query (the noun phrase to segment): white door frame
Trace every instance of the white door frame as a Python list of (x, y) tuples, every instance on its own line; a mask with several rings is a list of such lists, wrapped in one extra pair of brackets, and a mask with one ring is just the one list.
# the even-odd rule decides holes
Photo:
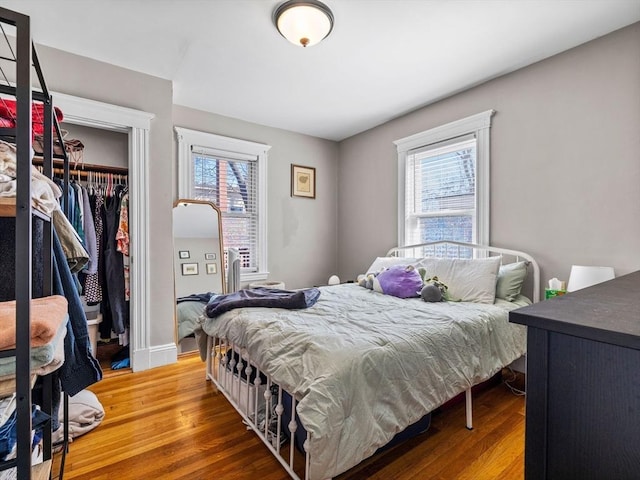
[(165, 363), (165, 351), (158, 351), (159, 358), (152, 358), (152, 349), (150, 345), (150, 317), (148, 309), (151, 302), (148, 278), (149, 256), (149, 190), (148, 179), (150, 122), (154, 115), (146, 112), (59, 93), (52, 93), (53, 104), (62, 110), (65, 122), (72, 124), (119, 132), (128, 134), (129, 151), (128, 168), (128, 179), (130, 200), (129, 204), (130, 256), (131, 271), (130, 282), (130, 351), (132, 371), (144, 370)]

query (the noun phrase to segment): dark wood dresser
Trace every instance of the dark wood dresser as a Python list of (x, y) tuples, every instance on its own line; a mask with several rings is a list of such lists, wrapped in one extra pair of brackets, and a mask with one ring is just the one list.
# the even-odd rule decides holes
[(640, 479), (640, 271), (594, 286), (512, 311), (510, 321), (528, 326), (526, 414), (525, 473), (526, 480), (611, 480)]

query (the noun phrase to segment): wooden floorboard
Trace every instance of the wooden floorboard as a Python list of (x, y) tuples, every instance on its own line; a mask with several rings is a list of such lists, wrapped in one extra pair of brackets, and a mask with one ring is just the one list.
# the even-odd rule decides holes
[[(95, 480), (133, 480), (148, 479), (187, 480), (210, 479), (233, 480), (285, 480), (289, 478), (280, 465), (253, 433), (241, 428), (240, 417), (221, 394), (204, 377), (204, 364), (196, 354), (182, 357), (176, 364), (136, 373), (107, 375), (105, 379), (90, 388), (98, 397), (105, 409), (105, 419), (99, 427), (72, 442), (66, 461), (64, 479)], [(433, 415), (431, 429), (417, 437), (364, 461), (334, 480), (360, 480), (367, 479), (420, 480), (486, 479), (523, 480), (524, 473), (524, 397), (515, 395), (502, 383), (474, 395), (474, 428), (471, 432), (464, 427), (464, 403), (459, 403)]]

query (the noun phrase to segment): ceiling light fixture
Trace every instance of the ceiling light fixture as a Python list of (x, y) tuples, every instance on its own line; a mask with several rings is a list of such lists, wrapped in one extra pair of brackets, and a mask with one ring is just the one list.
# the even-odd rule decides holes
[(333, 28), (334, 18), (332, 12), (326, 5), (319, 1), (315, 0), (289, 0), (276, 8), (273, 15), (273, 20), (276, 27), (281, 35), (292, 43), (304, 47), (315, 45), (327, 37)]

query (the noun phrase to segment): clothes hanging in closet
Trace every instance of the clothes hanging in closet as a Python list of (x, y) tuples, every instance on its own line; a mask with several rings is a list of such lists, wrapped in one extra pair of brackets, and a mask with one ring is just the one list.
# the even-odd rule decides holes
[[(102, 321), (99, 326), (101, 338), (110, 338), (112, 332), (121, 335), (127, 331), (129, 323), (128, 219), (128, 191), (125, 185), (114, 185), (114, 175), (103, 173), (95, 184), (91, 178), (86, 187), (75, 180), (71, 183), (66, 200), (69, 205), (69, 221), (90, 256), (90, 260), (79, 274), (79, 279), (87, 305), (101, 304)], [(122, 345), (128, 343), (121, 338)]]
[(116, 237), (119, 228), (121, 199), (125, 188), (121, 185), (117, 185), (114, 189), (114, 195), (106, 198), (103, 209), (104, 215), (104, 247), (105, 285), (107, 292), (107, 304), (111, 319), (111, 329), (117, 334), (123, 334), (128, 324), (128, 315), (129, 309), (125, 297), (124, 265), (123, 254), (118, 250)]
[(96, 229), (89, 198), (88, 190), (83, 186), (81, 186), (83, 195), (83, 226), (85, 238), (85, 246), (86, 250), (89, 254), (89, 260), (83, 270), (85, 275), (96, 273), (98, 264), (97, 257), (97, 242)]
[(100, 280), (103, 276), (102, 271), (104, 267), (101, 261), (103, 253), (103, 237), (104, 227), (102, 214), (102, 210), (104, 202), (104, 197), (100, 191), (96, 191), (89, 196), (90, 211), (93, 215), (94, 226), (96, 237), (96, 247), (95, 270), (87, 273), (84, 278), (84, 289), (85, 299), (88, 304), (97, 304), (101, 302), (103, 298), (102, 293), (102, 288)]

